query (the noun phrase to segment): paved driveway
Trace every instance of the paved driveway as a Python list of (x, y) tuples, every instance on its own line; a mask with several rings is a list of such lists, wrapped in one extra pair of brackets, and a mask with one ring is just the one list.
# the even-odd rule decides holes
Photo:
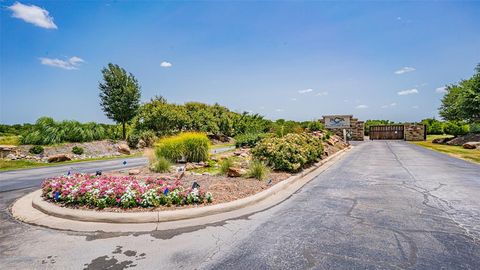
[(5, 213), (5, 206), (27, 190), (11, 192), (1, 198), (2, 218), (0, 244), (0, 267), (4, 269), (27, 268), (50, 269), (123, 269), (129, 267), (146, 269), (345, 269), (480, 269), (480, 166), (428, 150), (400, 141), (373, 141), (359, 144), (342, 159), (283, 203), (266, 211), (243, 218), (205, 226), (173, 231), (164, 231), (141, 234), (87, 233), (63, 232), (21, 224), (14, 221)]

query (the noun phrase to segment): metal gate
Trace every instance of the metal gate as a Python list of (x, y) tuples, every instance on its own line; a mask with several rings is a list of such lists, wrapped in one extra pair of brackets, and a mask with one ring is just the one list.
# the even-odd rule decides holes
[(380, 126), (370, 126), (369, 132), (369, 136), (371, 140), (403, 140), (404, 138), (404, 125), (384, 125)]

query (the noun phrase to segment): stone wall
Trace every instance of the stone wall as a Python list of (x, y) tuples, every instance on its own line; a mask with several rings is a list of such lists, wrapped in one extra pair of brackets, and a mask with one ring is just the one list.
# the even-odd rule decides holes
[[(350, 140), (359, 141), (363, 141), (364, 139), (364, 121), (360, 121), (356, 118), (350, 118), (350, 128), (345, 128), (346, 131), (350, 139)], [(343, 138), (343, 128), (327, 128), (328, 130), (337, 135)], [(325, 124), (325, 120), (323, 119), (318, 120), (323, 124)]]
[(424, 124), (405, 124), (404, 127), (404, 139), (407, 141), (424, 141), (425, 139), (425, 128)]

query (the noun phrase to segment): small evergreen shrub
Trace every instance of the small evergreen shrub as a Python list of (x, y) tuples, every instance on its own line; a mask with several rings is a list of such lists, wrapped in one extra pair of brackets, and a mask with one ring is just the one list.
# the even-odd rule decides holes
[(323, 150), (322, 140), (315, 136), (308, 134), (294, 134), (292, 133), (280, 138), (267, 138), (258, 143), (256, 147), (252, 149), (252, 155), (255, 158), (276, 170), (291, 172), (297, 172), (306, 166), (320, 160)]
[(186, 132), (175, 136), (167, 137), (163, 138), (158, 141), (155, 153), (157, 157), (164, 157), (172, 162), (176, 162), (179, 160), (184, 159), (188, 162), (194, 162), (207, 161), (209, 156), (209, 146), (210, 142), (205, 134), (201, 133), (190, 132)]
[(36, 146), (32, 146), (29, 150), (29, 153), (34, 154), (40, 154), (44, 152), (44, 148), (43, 147), (39, 145), (34, 145)]
[(220, 165), (219, 170), (221, 175), (227, 175), (228, 171), (234, 166), (234, 162), (232, 158), (226, 158), (220, 162)]
[(450, 135), (459, 136), (467, 134), (469, 131), (469, 126), (466, 124), (459, 122), (446, 122), (444, 126), (444, 131), (445, 133)]
[(470, 125), (470, 132), (472, 133), (479, 134), (480, 132), (480, 123), (473, 123), (471, 124)]
[(160, 157), (154, 160), (153, 161), (150, 167), (151, 170), (155, 172), (160, 173), (169, 172), (172, 164), (171, 163), (169, 160), (164, 157)]
[(83, 148), (78, 146), (74, 146), (72, 149), (72, 153), (76, 154), (77, 155), (82, 155), (84, 153), (84, 149)]
[(266, 133), (243, 133), (245, 134), (240, 134), (234, 137), (235, 141), (236, 147), (254, 147), (259, 141), (268, 136)]
[(128, 146), (133, 149), (136, 149), (140, 140), (140, 137), (136, 134), (133, 133), (128, 136), (127, 141)]
[(255, 161), (250, 162), (249, 167), (247, 172), (247, 176), (251, 178), (255, 178), (259, 180), (263, 180), (268, 176), (269, 172), (269, 170), (267, 166), (263, 163), (257, 160), (253, 160)]

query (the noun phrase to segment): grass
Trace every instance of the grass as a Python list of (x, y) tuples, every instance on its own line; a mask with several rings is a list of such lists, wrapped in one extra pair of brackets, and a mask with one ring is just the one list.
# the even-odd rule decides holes
[(20, 143), (20, 136), (13, 135), (11, 136), (0, 136), (0, 145), (19, 145)]
[(434, 138), (445, 137), (450, 137), (447, 135), (427, 135), (427, 141), (423, 141), (411, 142), (412, 143), (432, 150), (447, 154), (451, 156), (473, 162), (480, 163), (480, 149), (465, 149), (461, 146), (457, 146), (440, 144), (435, 144), (431, 142)]
[(0, 171), (5, 171), (21, 169), (28, 169), (40, 167), (56, 166), (61, 165), (86, 162), (94, 161), (111, 160), (129, 158), (134, 157), (138, 157), (142, 155), (141, 153), (136, 153), (136, 154), (120, 156), (108, 157), (91, 158), (79, 160), (75, 160), (60, 162), (52, 163), (38, 162), (26, 160), (10, 160), (0, 159)]

